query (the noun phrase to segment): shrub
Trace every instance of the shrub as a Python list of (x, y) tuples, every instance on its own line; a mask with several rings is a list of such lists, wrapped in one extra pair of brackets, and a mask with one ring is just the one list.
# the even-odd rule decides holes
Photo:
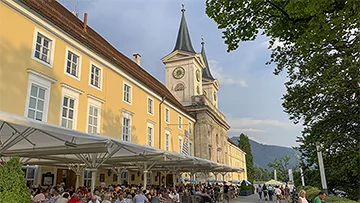
[(30, 192), (25, 182), (24, 175), (23, 170), (22, 172), (20, 161), (19, 163), (19, 158), (15, 157), (12, 157), (6, 164), (0, 167), (0, 203), (26, 203), (31, 202), (30, 196)]
[(244, 180), (241, 184), (241, 190), (244, 191), (253, 190), (253, 189), (252, 185), (247, 185)]
[(331, 197), (326, 197), (325, 200), (325, 202), (330, 203), (358, 203), (358, 202), (345, 198), (333, 196), (329, 196)]
[[(305, 190), (307, 195), (307, 199), (312, 200), (316, 197), (321, 190), (315, 187), (310, 186), (306, 186), (304, 187), (298, 187), (297, 190), (300, 191), (301, 189)], [(333, 196), (327, 196), (324, 201), (327, 203), (360, 203), (346, 198), (345, 198)]]

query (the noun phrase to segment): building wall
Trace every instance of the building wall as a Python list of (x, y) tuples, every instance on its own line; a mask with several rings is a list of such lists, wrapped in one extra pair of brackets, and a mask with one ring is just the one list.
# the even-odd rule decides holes
[[(98, 133), (122, 140), (122, 118), (125, 111), (132, 114), (131, 133), (131, 141), (142, 145), (147, 144), (147, 129), (148, 123), (152, 123), (154, 132), (153, 147), (165, 149), (165, 130), (171, 133), (170, 150), (179, 152), (179, 137), (184, 137), (184, 130), (193, 127), (195, 120), (183, 111), (166, 101), (159, 108), (162, 98), (148, 87), (144, 87), (142, 83), (127, 73), (87, 47), (52, 25), (45, 19), (34, 15), (25, 10), (22, 12), (10, 7), (5, 3), (0, 3), (0, 19), (12, 19), (2, 21), (0, 36), (0, 110), (23, 116), (27, 116), (26, 108), (28, 104), (29, 79), (30, 75), (37, 75), (41, 78), (47, 78), (50, 82), (48, 109), (46, 122), (57, 125), (61, 124), (61, 115), (63, 92), (70, 89), (78, 93), (77, 105), (75, 105), (75, 130), (87, 132), (88, 122), (89, 97), (100, 103), (101, 112), (99, 129)], [(52, 62), (50, 66), (40, 62), (33, 57), (34, 43), (37, 31), (53, 40)], [(65, 73), (67, 48), (81, 56), (79, 80)], [(90, 85), (90, 69), (92, 62), (102, 69), (101, 88), (98, 89)], [(123, 86), (125, 82), (132, 87), (132, 104), (123, 101)], [(147, 103), (150, 96), (154, 101), (154, 111), (153, 116), (147, 112)], [(165, 122), (165, 108), (170, 109), (170, 122)], [(179, 128), (177, 116), (181, 116), (183, 125)], [(161, 120), (158, 115), (161, 107)], [(192, 133), (189, 140), (194, 140)], [(161, 130), (158, 128), (161, 121)], [(18, 5), (12, 2), (8, 4)]]
[(228, 154), (228, 165), (235, 167), (244, 169), (246, 171), (242, 172), (234, 172), (227, 174), (227, 180), (239, 180), (237, 181), (243, 180), (247, 180), (246, 163), (245, 155), (246, 155), (240, 148), (229, 142), (227, 142)]

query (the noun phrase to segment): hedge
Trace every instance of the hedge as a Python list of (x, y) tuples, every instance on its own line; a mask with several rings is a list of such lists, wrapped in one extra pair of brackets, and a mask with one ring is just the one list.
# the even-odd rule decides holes
[[(307, 199), (312, 200), (316, 197), (321, 190), (315, 187), (307, 186), (303, 187), (298, 187), (297, 189), (298, 193), (300, 190), (305, 190), (306, 192)], [(357, 202), (349, 199), (348, 198), (333, 196), (327, 196), (324, 201), (327, 203), (359, 203), (360, 201)]]

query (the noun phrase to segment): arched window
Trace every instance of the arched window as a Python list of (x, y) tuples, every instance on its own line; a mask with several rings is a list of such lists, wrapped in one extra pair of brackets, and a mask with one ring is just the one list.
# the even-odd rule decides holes
[(186, 88), (185, 87), (182, 83), (180, 83), (176, 85), (174, 89), (174, 91), (179, 92), (177, 91), (182, 91)]
[(174, 91), (176, 96), (179, 100), (180, 101), (184, 101), (185, 97), (185, 85), (183, 83), (179, 83), (174, 86)]

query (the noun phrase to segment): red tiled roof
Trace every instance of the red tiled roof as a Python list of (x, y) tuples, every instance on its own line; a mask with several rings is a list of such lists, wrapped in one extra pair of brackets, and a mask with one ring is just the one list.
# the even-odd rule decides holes
[(236, 145), (235, 142), (228, 137), (227, 139), (228, 141), (229, 142), (237, 147), (238, 147), (237, 143)]
[(88, 25), (85, 32), (83, 28), (83, 22), (55, 0), (20, 0), (24, 4), (53, 23), (61, 29), (89, 47), (109, 60), (121, 69), (124, 70), (148, 87), (153, 90), (180, 109), (188, 115), (190, 115), (183, 106), (170, 92), (163, 84), (143, 69), (136, 63), (117, 50), (108, 42), (89, 26)]

